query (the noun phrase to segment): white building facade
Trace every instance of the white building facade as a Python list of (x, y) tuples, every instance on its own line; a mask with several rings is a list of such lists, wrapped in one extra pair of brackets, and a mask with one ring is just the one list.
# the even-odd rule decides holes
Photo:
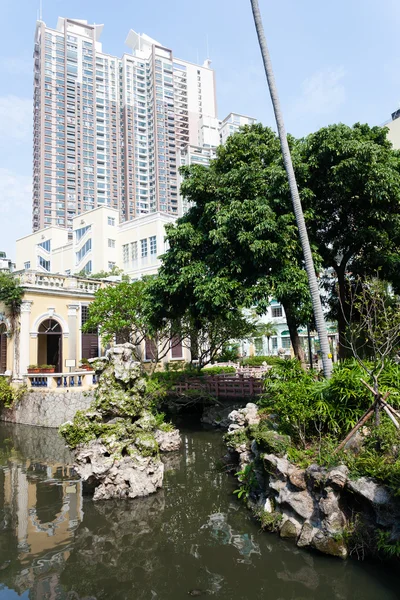
[(160, 264), (159, 256), (165, 252), (165, 225), (175, 222), (176, 217), (166, 213), (150, 213), (120, 224), (118, 222), (118, 210), (106, 207), (100, 207), (76, 217), (72, 220), (72, 233), (61, 227), (51, 227), (45, 228), (17, 240), (16, 249), (16, 270), (34, 270), (40, 273), (73, 275), (77, 273), (91, 275), (103, 272), (110, 272), (116, 267), (123, 270), (131, 279), (137, 279), (144, 275), (156, 274)]

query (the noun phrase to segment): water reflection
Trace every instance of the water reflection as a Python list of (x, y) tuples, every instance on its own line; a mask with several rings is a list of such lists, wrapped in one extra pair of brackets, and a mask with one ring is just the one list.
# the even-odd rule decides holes
[(82, 496), (80, 483), (71, 467), (71, 458), (56, 432), (25, 427), (0, 425), (0, 580), (5, 586), (0, 592), (0, 599), (9, 599), (28, 590), (30, 599), (83, 600), (184, 599), (190, 594), (228, 599), (311, 600), (323, 597), (340, 600), (390, 600), (398, 597), (394, 575), (381, 567), (340, 561), (301, 551), (275, 536), (261, 533), (249, 514), (233, 496), (234, 482), (215, 467), (215, 460), (223, 452), (220, 435), (213, 432), (186, 432), (182, 452), (165, 457), (167, 470), (164, 490), (144, 499), (95, 503)]
[(82, 519), (82, 494), (81, 483), (71, 466), (67, 464), (71, 459), (57, 433), (50, 430), (44, 430), (35, 436), (30, 428), (13, 427), (2, 425), (0, 431), (0, 524), (1, 532), (0, 557), (1, 581), (20, 594), (29, 589), (33, 590), (30, 597), (41, 597), (56, 598), (55, 590), (58, 583), (58, 576), (68, 559), (74, 531)]

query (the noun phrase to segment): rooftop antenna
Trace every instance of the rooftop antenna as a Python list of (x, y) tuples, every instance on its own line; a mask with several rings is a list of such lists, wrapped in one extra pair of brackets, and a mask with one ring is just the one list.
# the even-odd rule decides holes
[(43, 10), (42, 0), (40, 0), (39, 9), (39, 20), (42, 21), (42, 8)]
[(206, 52), (207, 50), (206, 55), (207, 59), (211, 58), (210, 57), (209, 52), (209, 42), (208, 33), (206, 36)]

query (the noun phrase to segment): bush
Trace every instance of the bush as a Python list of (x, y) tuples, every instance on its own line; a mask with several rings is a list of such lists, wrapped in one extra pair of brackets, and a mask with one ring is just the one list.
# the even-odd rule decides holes
[(5, 408), (11, 408), (14, 403), (21, 399), (24, 394), (27, 390), (26, 386), (13, 387), (5, 377), (0, 377), (0, 409)]
[[(265, 391), (259, 402), (262, 412), (275, 414), (279, 427), (279, 432), (290, 435), (294, 443), (288, 450), (288, 458), (303, 468), (315, 462), (326, 467), (330, 467), (340, 463), (347, 465), (354, 477), (368, 476), (388, 484), (395, 494), (400, 495), (400, 434), (387, 416), (382, 412), (380, 427), (371, 426), (360, 447), (357, 454), (349, 450), (343, 450), (339, 453), (334, 452), (341, 441), (372, 403), (372, 395), (362, 383), (360, 379), (365, 377), (364, 372), (355, 361), (346, 361), (335, 365), (331, 380), (320, 380), (315, 373), (302, 370), (298, 361), (290, 360), (277, 365), (267, 373), (265, 380)], [(390, 399), (392, 404), (398, 405), (398, 384), (400, 376), (400, 367), (392, 362), (386, 366), (380, 380), (382, 390), (391, 390)], [(261, 443), (269, 444), (268, 428), (261, 422), (253, 437)]]
[(286, 360), (281, 358), (277, 356), (251, 356), (253, 357), (248, 357), (241, 359), (242, 366), (255, 367), (260, 367), (265, 363), (272, 366), (277, 365), (283, 362), (287, 362)]
[(213, 367), (205, 368), (201, 369), (200, 373), (198, 374), (203, 375), (210, 376), (224, 374), (224, 373), (229, 374), (233, 374), (237, 373), (235, 367), (231, 366), (215, 366)]

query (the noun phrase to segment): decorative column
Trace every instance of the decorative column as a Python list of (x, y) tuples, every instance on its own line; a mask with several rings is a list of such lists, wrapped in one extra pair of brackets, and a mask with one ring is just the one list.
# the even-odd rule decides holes
[(79, 304), (69, 304), (68, 307), (68, 317), (69, 339), (69, 344), (68, 359), (72, 359), (76, 361), (76, 367), (78, 367), (77, 360), (77, 344), (79, 328), (78, 325), (78, 318)]
[(23, 300), (21, 307), (20, 322), (20, 327), (16, 327), (14, 342), (14, 379), (22, 380), (27, 371), (28, 365), (32, 362), (36, 362), (37, 358), (30, 362), (30, 315), (33, 302), (29, 300)]

